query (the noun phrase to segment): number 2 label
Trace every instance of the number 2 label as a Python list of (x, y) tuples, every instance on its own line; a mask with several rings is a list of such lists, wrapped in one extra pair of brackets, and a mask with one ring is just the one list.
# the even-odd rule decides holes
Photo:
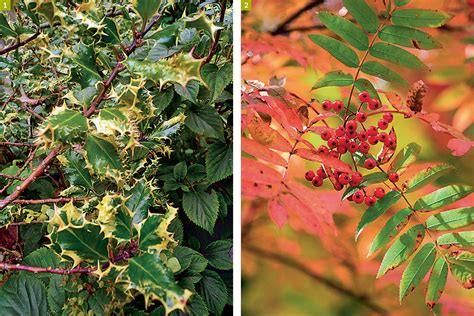
[(242, 0), (241, 5), (241, 10), (244, 11), (250, 11), (252, 8), (252, 0)]

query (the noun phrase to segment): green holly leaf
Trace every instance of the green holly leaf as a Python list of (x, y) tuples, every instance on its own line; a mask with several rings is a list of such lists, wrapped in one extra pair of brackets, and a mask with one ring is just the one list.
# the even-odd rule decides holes
[(88, 161), (95, 173), (96, 173), (100, 176), (113, 176), (118, 174), (118, 171), (122, 169), (122, 165), (115, 148), (113, 144), (107, 140), (103, 138), (93, 135), (88, 135), (86, 141), (85, 147), (86, 151), (86, 156)]
[(139, 245), (139, 249), (147, 253), (150, 250), (155, 249), (163, 243), (164, 239), (163, 232), (160, 232), (159, 227), (163, 220), (163, 215), (151, 215), (144, 220), (141, 226), (140, 231)]
[(114, 20), (105, 17), (104, 22), (105, 26), (103, 32), (105, 33), (102, 39), (104, 42), (114, 44), (120, 44), (121, 42), (117, 27)]
[(75, 54), (72, 58), (72, 61), (78, 66), (74, 68), (74, 74), (77, 78), (78, 82), (80, 83), (82, 88), (92, 86), (97, 82), (102, 80), (97, 68), (96, 61), (96, 57), (94, 47), (91, 45), (88, 46), (82, 43), (75, 46)]
[(104, 234), (105, 238), (110, 238), (112, 237), (119, 242), (127, 242), (135, 237), (136, 231), (132, 223), (133, 214), (126, 206), (125, 208), (123, 197), (118, 195), (110, 195), (108, 194), (103, 197), (101, 201), (97, 206), (98, 215), (97, 220), (101, 228), (101, 232)]
[(12, 276), (0, 287), (0, 314), (5, 315), (48, 315), (47, 293), (43, 282), (34, 277), (21, 274)]
[(310, 34), (309, 36), (311, 40), (321, 47), (327, 51), (335, 58), (341, 62), (345, 65), (352, 68), (357, 68), (359, 65), (359, 59), (356, 53), (350, 48), (342, 42), (333, 38), (324, 35), (316, 34)]
[(415, 210), (423, 212), (435, 210), (452, 203), (472, 193), (474, 189), (470, 186), (462, 185), (449, 185), (433, 192), (421, 198), (415, 202), (414, 208)]
[(79, 154), (75, 152), (71, 149), (69, 149), (62, 155), (57, 157), (63, 167), (64, 174), (71, 185), (80, 186), (87, 189), (93, 189), (93, 184), (91, 179), (91, 175), (86, 167), (86, 163), (83, 157)]
[(233, 154), (232, 146), (221, 142), (216, 142), (209, 146), (207, 155), (206, 156), (206, 170), (207, 176), (209, 183), (213, 183), (221, 180), (231, 175), (232, 175), (232, 169), (233, 161), (232, 152)]
[(218, 214), (219, 204), (217, 195), (215, 191), (211, 191), (211, 194), (203, 191), (191, 191), (183, 193), (183, 208), (186, 214), (190, 220), (198, 226), (203, 228), (212, 234), (214, 227)]
[(9, 37), (16, 37), (17, 35), (15, 31), (11, 28), (4, 14), (2, 13), (0, 13), (0, 36), (4, 38)]
[(127, 191), (125, 195), (127, 199), (125, 204), (130, 211), (135, 214), (133, 221), (135, 223), (139, 223), (143, 221), (148, 215), (149, 209), (153, 203), (153, 199), (151, 193), (151, 188), (149, 184), (143, 179), (136, 182), (134, 186), (131, 190)]
[(332, 13), (326, 12), (319, 12), (318, 16), (322, 23), (329, 29), (338, 35), (344, 40), (356, 48), (361, 51), (366, 51), (369, 47), (369, 42), (367, 34), (352, 22), (342, 17)]
[(354, 81), (352, 75), (348, 73), (344, 73), (341, 71), (335, 71), (327, 73), (313, 85), (312, 90), (318, 89), (323, 87), (336, 86), (348, 86), (352, 85)]
[(44, 123), (43, 128), (39, 133), (53, 142), (59, 141), (66, 142), (73, 142), (79, 140), (84, 136), (88, 129), (88, 124), (87, 120), (79, 111), (68, 109), (65, 107), (58, 107), (53, 110)]

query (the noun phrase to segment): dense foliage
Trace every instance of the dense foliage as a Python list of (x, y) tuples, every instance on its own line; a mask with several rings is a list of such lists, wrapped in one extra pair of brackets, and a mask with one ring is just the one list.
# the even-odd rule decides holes
[(24, 0), (13, 3), (13, 12), (0, 12), (0, 228), (0, 315), (154, 314), (223, 314), (232, 302), (232, 5), (227, 1), (136, 0), (132, 1), (66, 1)]

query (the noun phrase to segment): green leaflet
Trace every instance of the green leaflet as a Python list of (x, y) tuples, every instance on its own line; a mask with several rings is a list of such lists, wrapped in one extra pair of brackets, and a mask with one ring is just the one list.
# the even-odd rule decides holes
[(63, 285), (63, 275), (52, 275), (49, 282), (47, 289), (47, 296), (48, 306), (51, 311), (55, 313), (59, 314), (63, 307), (65, 303), (65, 291)]
[(344, 5), (345, 7), (356, 21), (361, 25), (363, 29), (370, 33), (375, 33), (377, 30), (379, 21), (376, 12), (372, 8), (368, 6), (365, 0), (344, 0)]
[(51, 142), (73, 142), (81, 139), (88, 129), (88, 124), (87, 120), (79, 111), (67, 109), (66, 107), (60, 107), (53, 110), (44, 123), (44, 127), (40, 132), (40, 134), (47, 138), (51, 138)]
[(390, 43), (412, 48), (429, 50), (434, 49), (441, 48), (443, 45), (428, 34), (420, 30), (419, 30), (405, 26), (397, 25), (389, 25), (382, 28), (382, 30), (378, 33), (378, 37), (382, 40)]
[(382, 172), (375, 172), (364, 176), (364, 177), (361, 183), (356, 187), (349, 186), (345, 191), (342, 196), (341, 200), (347, 199), (348, 197), (356, 192), (362, 188), (366, 187), (372, 184), (380, 183), (385, 181), (388, 179), (388, 175), (386, 173)]
[(186, 214), (191, 221), (211, 233), (213, 232), (214, 226), (217, 219), (219, 206), (218, 198), (216, 192), (212, 191), (209, 193), (202, 191), (192, 191), (183, 193), (183, 208)]
[(394, 3), (397, 6), (403, 6), (409, 3), (412, 0), (395, 0)]
[(210, 102), (214, 102), (222, 93), (226, 87), (232, 80), (232, 64), (227, 64), (219, 68), (213, 64), (205, 64), (201, 70), (202, 77), (208, 88), (211, 93), (211, 98)]
[(451, 273), (459, 284), (461, 284), (464, 288), (468, 289), (472, 289), (474, 286), (474, 254), (469, 251), (462, 251), (460, 252), (452, 252), (447, 255), (448, 263)]
[(14, 31), (10, 26), (4, 14), (2, 13), (0, 13), (0, 37), (4, 38), (7, 37), (15, 37), (18, 35)]
[(330, 53), (331, 55), (344, 64), (349, 67), (356, 68), (359, 66), (359, 59), (356, 53), (350, 48), (342, 42), (333, 38), (324, 35), (316, 34), (310, 34), (309, 36), (311, 40), (324, 49)]
[(362, 65), (361, 70), (363, 72), (370, 75), (375, 76), (387, 81), (392, 82), (398, 83), (403, 85), (407, 85), (407, 82), (399, 74), (395, 72), (383, 65), (377, 62), (373, 61), (367, 61)]
[(338, 35), (343, 39), (356, 48), (361, 51), (366, 51), (369, 46), (369, 42), (367, 34), (354, 24), (350, 21), (340, 16), (327, 12), (319, 12), (318, 16), (322, 23), (329, 29)]
[(185, 125), (195, 133), (204, 135), (208, 137), (216, 138), (220, 138), (223, 133), (223, 126), (222, 119), (214, 108), (210, 106), (202, 106), (190, 109), (186, 116)]
[(367, 209), (364, 213), (357, 227), (356, 232), (355, 239), (357, 240), (360, 235), (367, 225), (373, 222), (389, 209), (389, 208), (400, 200), (401, 196), (400, 192), (396, 191), (389, 191), (383, 198), (379, 200), (372, 206)]
[(399, 211), (394, 215), (386, 222), (384, 226), (379, 232), (371, 243), (369, 252), (367, 253), (369, 257), (379, 249), (389, 243), (389, 241), (396, 237), (401, 230), (408, 224), (409, 220), (413, 214), (413, 212), (410, 208), (406, 208)]
[(441, 26), (447, 23), (452, 17), (450, 14), (443, 12), (434, 10), (414, 9), (400, 9), (392, 12), (391, 20), (393, 24), (411, 27), (420, 28), (426, 27), (433, 28)]
[(233, 159), (232, 154), (233, 150), (231, 145), (228, 145), (219, 141), (217, 141), (209, 146), (207, 155), (206, 156), (206, 170), (207, 176), (209, 183), (213, 183), (221, 180), (231, 175), (232, 173), (232, 165)]
[(421, 146), (415, 143), (410, 143), (399, 152), (392, 162), (390, 166), (389, 173), (395, 172), (399, 174), (399, 175), (405, 172), (407, 168), (415, 162), (421, 150)]
[(312, 88), (312, 90), (313, 90), (324, 87), (333, 86), (349, 86), (354, 82), (353, 79), (352, 75), (347, 73), (343, 73), (342, 71), (335, 71), (327, 73), (322, 77), (322, 78), (318, 80)]
[(22, 274), (11, 276), (0, 288), (0, 314), (5, 315), (33, 315), (37, 316), (44, 315), (48, 315), (48, 309), (46, 289), (43, 282), (34, 277), (29, 276)]
[(435, 263), (431, 271), (430, 277), (427, 286), (426, 291), (425, 302), (432, 310), (434, 306), (438, 301), (445, 287), (447, 279), (448, 271), (448, 266), (444, 258), (438, 258)]
[(467, 226), (474, 223), (474, 207), (464, 207), (442, 212), (431, 216), (426, 220), (426, 225), (427, 229), (434, 231), (442, 231), (451, 230)]
[(417, 200), (414, 206), (414, 209), (422, 212), (435, 210), (442, 207), (450, 204), (468, 195), (473, 192), (472, 186), (460, 185), (449, 185), (431, 193)]
[(145, 301), (148, 306), (149, 299), (156, 299), (161, 301), (167, 313), (177, 309), (183, 310), (186, 302), (191, 295), (190, 291), (182, 289), (176, 284), (173, 274), (170, 269), (165, 266), (157, 254), (144, 254), (144, 255), (130, 259), (129, 262), (128, 275), (131, 282), (131, 286), (145, 296)]
[(94, 47), (91, 45), (88, 46), (82, 43), (75, 46), (75, 55), (71, 60), (78, 66), (74, 68), (75, 74), (78, 78), (78, 82), (80, 83), (82, 88), (92, 86), (98, 81), (102, 80), (97, 68), (96, 61), (96, 57)]
[(210, 270), (205, 270), (202, 274), (202, 278), (198, 285), (199, 292), (202, 296), (206, 302), (208, 306), (210, 311), (216, 315), (221, 315), (226, 304), (228, 295), (227, 288), (224, 282), (218, 273)]
[(468, 248), (472, 248), (474, 245), (474, 231), (463, 231), (465, 232), (452, 233), (448, 233), (441, 236), (437, 238), (437, 244), (444, 247), (444, 248), (448, 248), (452, 246), (460, 246)]
[(399, 296), (400, 302), (412, 291), (416, 288), (428, 272), (432, 266), (435, 260), (436, 256), (436, 248), (434, 243), (427, 243), (418, 251), (408, 264), (406, 268), (403, 273), (400, 283), (400, 289)]
[(385, 255), (382, 261), (381, 265), (377, 274), (377, 278), (379, 278), (389, 271), (397, 267), (409, 258), (413, 252), (415, 252), (418, 247), (422, 241), (424, 237), (425, 233), (424, 226), (420, 224), (413, 227), (408, 230), (397, 239), (388, 250)]
[(202, 81), (199, 69), (202, 61), (194, 59), (190, 54), (179, 53), (181, 54), (176, 54), (167, 59), (162, 59), (152, 62), (146, 60), (142, 61), (129, 57), (123, 63), (128, 69), (133, 76), (142, 77), (153, 82), (158, 83), (162, 86), (168, 82), (172, 82), (177, 83), (185, 87), (189, 81), (194, 79), (202, 82)]
[(174, 166), (173, 170), (173, 174), (176, 180), (182, 180), (186, 177), (187, 173), (187, 167), (186, 162), (182, 161), (180, 162)]
[(220, 270), (228, 270), (232, 269), (233, 265), (232, 248), (233, 245), (231, 241), (225, 240), (218, 240), (211, 243), (205, 248), (204, 253), (205, 257), (209, 260), (209, 264), (213, 267)]
[(371, 97), (371, 98), (375, 98), (379, 100), (380, 102), (380, 97), (377, 91), (373, 85), (370, 81), (364, 78), (360, 78), (355, 82), (355, 86), (359, 92), (361, 92), (366, 91), (370, 93)]
[(452, 171), (454, 168), (453, 166), (446, 164), (439, 164), (432, 167), (428, 167), (428, 168), (420, 172), (406, 182), (406, 192), (409, 193), (419, 189), (430, 183), (434, 182), (438, 178)]
[(86, 151), (86, 156), (89, 163), (92, 167), (95, 173), (101, 176), (117, 175), (118, 171), (122, 169), (122, 165), (120, 161), (117, 153), (115, 149), (114, 145), (107, 140), (103, 138), (96, 136), (92, 135), (88, 135), (86, 141), (85, 147)]
[(86, 167), (86, 163), (83, 157), (79, 154), (75, 152), (71, 149), (69, 149), (62, 155), (57, 157), (61, 163), (64, 168), (64, 172), (66, 177), (72, 186), (73, 185), (80, 186), (87, 189), (93, 189), (93, 185), (89, 171)]
[(134, 9), (138, 12), (141, 17), (143, 21), (143, 25), (145, 25), (152, 16), (157, 12), (163, 2), (160, 0), (133, 0), (133, 5)]
[(393, 45), (381, 42), (375, 44), (370, 48), (369, 52), (371, 56), (384, 60), (385, 60), (398, 65), (416, 69), (427, 69), (427, 66), (416, 56), (403, 49)]
[(149, 210), (153, 202), (153, 199), (151, 195), (151, 187), (144, 179), (140, 179), (142, 180), (137, 181), (134, 186), (131, 190), (127, 191), (125, 195), (127, 199), (125, 204), (130, 211), (135, 214), (133, 221), (136, 224), (141, 222), (148, 216)]

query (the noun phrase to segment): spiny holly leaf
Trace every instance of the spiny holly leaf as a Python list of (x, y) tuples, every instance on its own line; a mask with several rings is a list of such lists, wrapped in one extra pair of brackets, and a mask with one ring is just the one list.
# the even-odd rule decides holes
[(16, 37), (17, 35), (11, 27), (6, 19), (5, 15), (2, 13), (0, 13), (0, 35), (2, 38), (11, 37)]
[(394, 269), (407, 260), (411, 255), (418, 247), (423, 240), (425, 233), (424, 225), (420, 224), (411, 228), (399, 237), (392, 245), (388, 250), (385, 255), (382, 261), (381, 265), (377, 274), (378, 279), (390, 270)]
[(226, 240), (217, 240), (207, 245), (203, 253), (208, 260), (211, 266), (217, 269), (224, 270), (228, 270), (232, 269), (233, 265), (232, 250), (233, 242)]
[(167, 205), (167, 212), (163, 214), (149, 214), (146, 219), (138, 225), (139, 235), (139, 249), (145, 252), (158, 252), (164, 249), (172, 242), (173, 242), (172, 235), (168, 230), (171, 223), (176, 216), (178, 209)]
[(67, 178), (71, 185), (80, 186), (87, 189), (93, 189), (93, 185), (90, 174), (86, 166), (86, 162), (82, 156), (71, 149), (69, 149), (62, 155), (57, 157), (63, 166), (63, 170)]
[(117, 175), (122, 168), (122, 164), (119, 158), (115, 148), (113, 144), (107, 140), (103, 138), (93, 135), (88, 135), (85, 143), (86, 155), (89, 164), (91, 165), (94, 172), (100, 176), (112, 176)]
[(419, 30), (405, 26), (395, 25), (386, 25), (378, 34), (379, 38), (384, 41), (394, 44), (412, 48), (428, 50), (440, 48), (443, 45), (428, 34), (420, 30)]
[(101, 233), (103, 233), (106, 239), (112, 237), (119, 242), (126, 242), (132, 239), (137, 234), (132, 224), (133, 213), (124, 205), (124, 198), (119, 195), (112, 195), (108, 194), (103, 197), (101, 201), (96, 207), (98, 212), (97, 221), (101, 228)]
[(213, 41), (215, 32), (220, 28), (215, 26), (212, 20), (208, 18), (206, 14), (207, 13), (203, 12), (202, 13), (194, 15), (195, 16), (188, 16), (183, 19), (184, 24), (186, 28), (193, 29), (193, 28), (197, 30), (197, 31), (201, 31), (205, 34), (209, 36)]
[(427, 243), (418, 251), (408, 264), (406, 268), (403, 273), (400, 283), (400, 289), (399, 296), (400, 302), (411, 292), (415, 289), (425, 276), (433, 265), (436, 257), (436, 248), (434, 243)]
[(402, 66), (410, 68), (419, 69), (427, 69), (427, 66), (416, 56), (412, 54), (405, 50), (393, 45), (381, 42), (375, 44), (370, 48), (369, 52), (371, 56)]
[(442, 212), (431, 216), (426, 220), (426, 225), (427, 229), (434, 231), (441, 231), (452, 230), (473, 224), (474, 222), (474, 207), (464, 207)]
[(375, 61), (367, 61), (362, 65), (361, 70), (363, 72), (370, 75), (375, 76), (387, 81), (401, 84), (406, 86), (407, 84), (406, 80), (401, 76), (397, 73), (383, 65)]
[(232, 80), (232, 64), (226, 64), (220, 68), (216, 65), (212, 64), (205, 64), (201, 70), (202, 77), (208, 88), (211, 93), (211, 102), (215, 101), (222, 93), (226, 87)]
[(207, 176), (209, 183), (213, 183), (220, 180), (224, 179), (232, 174), (232, 146), (221, 142), (216, 142), (209, 146), (207, 155), (206, 156), (206, 170)]
[(464, 288), (468, 289), (472, 289), (474, 286), (474, 254), (469, 251), (462, 251), (460, 252), (456, 251), (450, 253), (447, 255), (448, 263), (451, 272), (454, 277)]
[(321, 47), (327, 51), (335, 58), (347, 66), (353, 68), (357, 68), (359, 64), (359, 59), (356, 53), (350, 48), (342, 42), (333, 38), (324, 35), (316, 34), (309, 35), (311, 40)]
[(473, 192), (473, 188), (471, 186), (461, 185), (449, 185), (431, 193), (421, 198), (415, 202), (414, 209), (423, 212), (435, 210), (452, 203), (468, 195)]
[(389, 208), (400, 200), (401, 196), (400, 192), (394, 190), (387, 193), (384, 197), (379, 200), (372, 206), (367, 209), (364, 213), (357, 227), (356, 232), (355, 239), (357, 240), (360, 235), (367, 225), (373, 222), (389, 209)]
[(80, 83), (82, 88), (93, 86), (94, 84), (102, 79), (98, 71), (96, 63), (96, 57), (94, 47), (91, 45), (88, 46), (82, 43), (75, 46), (75, 54), (72, 58), (72, 61), (78, 66), (74, 68), (74, 73), (77, 77), (78, 82)]
[(46, 289), (43, 282), (34, 277), (30, 277), (26, 275), (21, 274), (19, 275), (15, 275), (9, 278), (0, 288), (0, 313), (3, 315), (48, 315), (48, 309)]
[(117, 29), (117, 25), (116, 25), (114, 20), (113, 19), (105, 18), (104, 21), (105, 26), (103, 32), (105, 33), (102, 39), (105, 43), (119, 44), (121, 43), (120, 36)]
[(211, 312), (217, 315), (221, 315), (226, 304), (227, 298), (227, 288), (224, 282), (217, 272), (209, 270), (205, 270), (202, 274), (203, 277), (199, 283), (199, 291), (202, 296), (206, 302)]
[(441, 296), (446, 284), (448, 272), (448, 266), (444, 258), (438, 258), (435, 263), (431, 271), (429, 280), (427, 285), (426, 292), (425, 301), (427, 306), (429, 306), (431, 310), (438, 301)]
[(98, 133), (109, 136), (116, 135), (123, 135), (128, 132), (131, 133), (133, 129), (130, 123), (130, 119), (129, 118), (131, 115), (130, 111), (123, 107), (110, 107), (102, 109), (98, 115), (91, 120), (94, 124)]
[(391, 240), (408, 224), (409, 220), (413, 214), (413, 210), (406, 208), (399, 211), (388, 220), (384, 226), (379, 232), (372, 242), (368, 255), (369, 257), (379, 249), (387, 244)]
[(141, 17), (143, 21), (143, 25), (147, 25), (146, 24), (151, 17), (157, 12), (160, 7), (162, 3), (162, 0), (133, 0), (133, 5), (134, 9), (138, 12)]
[(142, 180), (137, 181), (131, 190), (127, 191), (125, 195), (127, 199), (125, 204), (130, 211), (135, 214), (133, 221), (135, 223), (140, 223), (143, 219), (147, 217), (149, 209), (153, 202), (151, 194), (151, 187), (144, 179), (140, 179)]
[(217, 195), (215, 191), (211, 191), (211, 194), (203, 191), (192, 191), (183, 193), (183, 208), (185, 212), (188, 217), (192, 222), (208, 231), (209, 233), (213, 232), (215, 223), (217, 219), (219, 204)]
[(400, 9), (394, 11), (391, 16), (391, 20), (393, 24), (411, 27), (421, 28), (425, 27), (434, 28), (441, 26), (448, 22), (452, 17), (450, 14), (443, 12), (434, 10), (416, 9)]
[(42, 128), (39, 133), (45, 143), (52, 142), (72, 142), (81, 139), (88, 129), (88, 123), (86, 118), (79, 112), (75, 110), (68, 109), (64, 106), (62, 107), (58, 107), (53, 110), (44, 123)]
[(421, 146), (415, 143), (410, 143), (400, 151), (391, 163), (389, 172), (391, 173), (395, 172), (399, 174), (399, 175), (405, 172), (407, 168), (415, 162), (421, 150)]
[(449, 248), (453, 246), (459, 246), (468, 248), (472, 248), (474, 245), (474, 231), (463, 231), (465, 232), (451, 233), (445, 234), (439, 237), (438, 236), (437, 243), (439, 245), (444, 247), (442, 248)]
[(208, 106), (201, 106), (197, 108), (192, 108), (188, 113), (185, 121), (185, 125), (195, 133), (204, 135), (209, 137), (216, 138), (221, 138), (223, 133), (223, 124), (221, 119), (214, 107)]
[(352, 75), (347, 73), (343, 73), (342, 71), (335, 71), (327, 73), (322, 77), (322, 78), (318, 80), (312, 88), (312, 90), (324, 87), (333, 86), (350, 86), (354, 81)]
[(369, 46), (369, 42), (367, 34), (364, 32), (352, 22), (340, 16), (327, 12), (319, 12), (318, 16), (322, 23), (329, 29), (338, 35), (343, 39), (356, 48), (361, 51), (366, 51)]
[(420, 172), (406, 182), (403, 186), (405, 188), (405, 192), (409, 193), (419, 189), (430, 183), (434, 182), (438, 178), (452, 171), (454, 168), (453, 166), (446, 164), (439, 164), (428, 168)]
[(183, 310), (187, 301), (191, 295), (191, 291), (180, 288), (175, 282), (173, 273), (163, 263), (158, 254), (145, 254), (141, 256), (129, 259), (128, 276), (131, 282), (130, 286), (144, 295), (146, 307), (150, 305), (150, 300), (159, 300), (163, 305), (167, 314), (174, 310), (178, 309)]

